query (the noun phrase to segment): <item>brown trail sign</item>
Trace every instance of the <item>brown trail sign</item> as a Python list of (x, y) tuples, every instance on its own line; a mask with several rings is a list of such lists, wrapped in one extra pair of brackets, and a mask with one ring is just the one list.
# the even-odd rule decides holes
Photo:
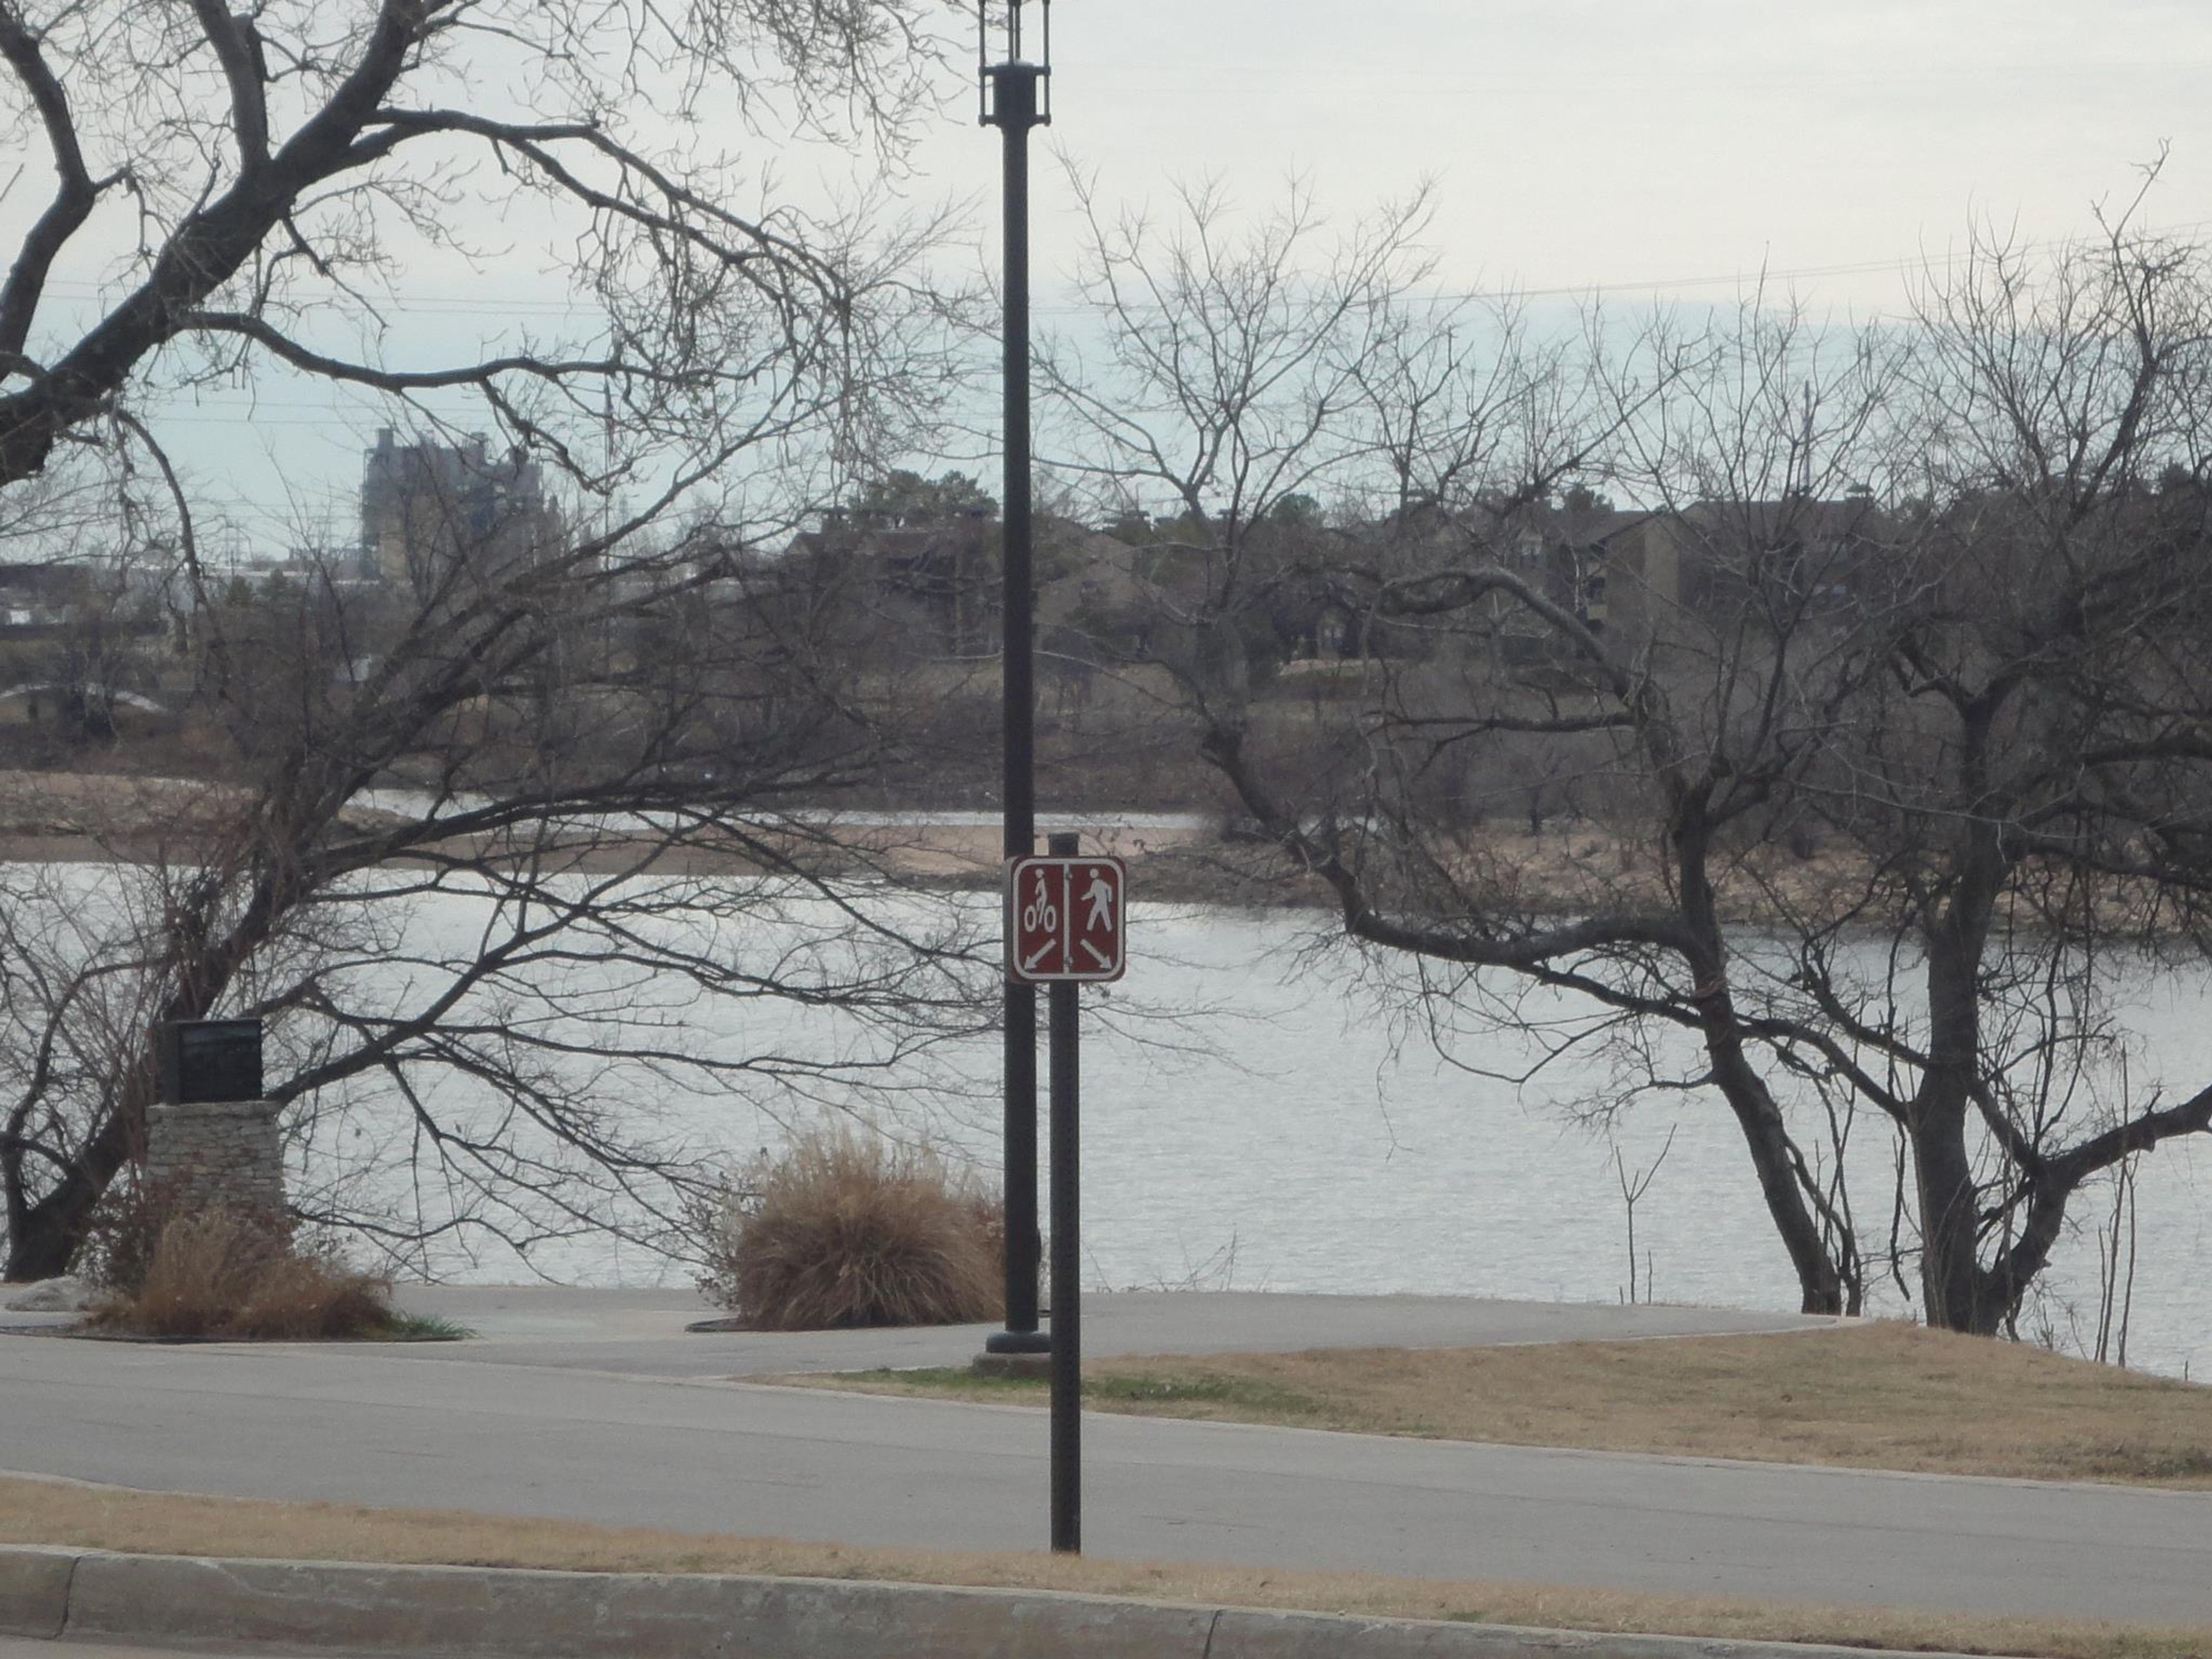
[(1104, 982), (1120, 980), (1124, 971), (1126, 869), (1121, 860), (1107, 857), (1031, 856), (1011, 860), (1006, 887), (1006, 970), (1011, 979), (1027, 983)]

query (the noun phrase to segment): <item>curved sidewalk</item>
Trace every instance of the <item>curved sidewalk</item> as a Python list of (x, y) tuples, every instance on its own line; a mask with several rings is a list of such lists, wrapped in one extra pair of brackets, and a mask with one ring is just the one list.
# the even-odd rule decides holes
[[(1437, 1347), (1832, 1328), (1834, 1319), (1725, 1309), (1522, 1302), (1429, 1296), (1349, 1297), (1264, 1292), (1136, 1291), (1086, 1296), (1083, 1304), (1085, 1356), (1293, 1351), (1318, 1347)], [(421, 1348), (422, 1357), (587, 1369), (665, 1376), (724, 1377), (810, 1371), (966, 1365), (994, 1325), (835, 1332), (687, 1334), (685, 1326), (715, 1314), (691, 1291), (459, 1285), (402, 1288), (398, 1300), (410, 1311), (446, 1317), (477, 1333), (482, 1341)]]

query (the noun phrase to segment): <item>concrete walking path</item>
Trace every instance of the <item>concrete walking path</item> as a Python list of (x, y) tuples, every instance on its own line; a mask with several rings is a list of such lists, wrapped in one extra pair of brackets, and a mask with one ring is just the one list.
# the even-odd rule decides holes
[[(799, 1333), (686, 1333), (685, 1326), (717, 1314), (688, 1290), (612, 1291), (545, 1286), (404, 1286), (398, 1298), (406, 1310), (447, 1318), (479, 1334), (477, 1342), (427, 1346), (413, 1352), (421, 1358), (587, 1369), (651, 1376), (724, 1377), (812, 1371), (967, 1365), (994, 1325)], [(1085, 1298), (1085, 1356), (1298, 1351), (1316, 1347), (1413, 1346), (1434, 1347), (1832, 1328), (1835, 1320), (1727, 1309), (1519, 1302), (1434, 1296), (1350, 1297), (1249, 1292), (1126, 1292)]]

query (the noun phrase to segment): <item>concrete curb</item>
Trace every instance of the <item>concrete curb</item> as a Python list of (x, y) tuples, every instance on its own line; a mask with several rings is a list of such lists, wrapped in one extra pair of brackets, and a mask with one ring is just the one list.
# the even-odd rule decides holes
[(47, 1638), (59, 1636), (66, 1623), (70, 1585), (78, 1556), (73, 1553), (31, 1547), (0, 1548), (0, 1634)]
[(705, 1575), (658, 1575), (133, 1555), (41, 1547), (0, 1547), (0, 1633), (39, 1638), (157, 1638), (505, 1659), (1884, 1659), (1872, 1650), (1651, 1636), (1630, 1636), (1194, 1606), (1065, 1593), (857, 1581)]

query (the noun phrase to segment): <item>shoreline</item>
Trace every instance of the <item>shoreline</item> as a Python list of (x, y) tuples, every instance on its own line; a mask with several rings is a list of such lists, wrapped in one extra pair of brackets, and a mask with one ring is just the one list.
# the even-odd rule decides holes
[[(37, 865), (189, 863), (195, 842), (218, 836), (234, 787), (213, 781), (0, 770), (0, 862)], [(1625, 836), (1594, 820), (1558, 817), (1535, 831), (1491, 820), (1439, 831), (1438, 848), (1472, 910), (1506, 920), (1554, 921), (1611, 911), (1671, 912), (1672, 878), (1650, 837)], [(1291, 867), (1269, 842), (1237, 834), (1221, 812), (1147, 809), (1040, 811), (1037, 830), (1076, 829), (1087, 852), (1126, 859), (1136, 899), (1263, 911), (1336, 909), (1336, 895), (1319, 878)], [(1000, 823), (994, 812), (967, 807), (894, 811), (796, 807), (761, 817), (763, 843), (781, 834), (789, 868), (832, 879), (871, 875), (922, 889), (988, 892), (1001, 884)], [(1887, 932), (1869, 912), (1869, 869), (1848, 850), (1821, 849), (1802, 854), (1770, 842), (1721, 856), (1713, 877), (1723, 922), (1730, 927), (1796, 931), (1835, 926), (1878, 937)], [(398, 868), (473, 860), (509, 867), (535, 860), (548, 874), (704, 876), (763, 874), (769, 867), (748, 849), (701, 840), (670, 847), (616, 829), (519, 845), (488, 837), (451, 837), (391, 860)], [(369, 790), (341, 813), (341, 824), (361, 834), (407, 822), (405, 791)]]

